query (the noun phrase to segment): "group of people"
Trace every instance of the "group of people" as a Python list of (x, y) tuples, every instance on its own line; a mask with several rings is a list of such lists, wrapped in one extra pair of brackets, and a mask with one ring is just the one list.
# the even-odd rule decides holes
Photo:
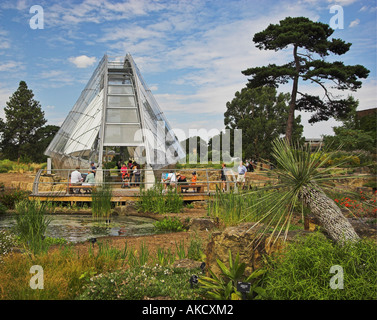
[(257, 165), (257, 161), (255, 160), (246, 159), (244, 164), (247, 170), (247, 172), (254, 172), (255, 168), (256, 170)]
[[(88, 170), (87, 174), (85, 175), (80, 172), (80, 168), (78, 165), (75, 169), (71, 174), (70, 184), (73, 186), (94, 186), (95, 184), (95, 176), (97, 168), (96, 167), (94, 163), (95, 162), (92, 162), (89, 169)], [(79, 193), (79, 190), (75, 191)]]
[(129, 160), (127, 164), (124, 161), (121, 165), (121, 161), (118, 161), (117, 166), (122, 179), (122, 184), (121, 188), (131, 188), (131, 186), (136, 185), (134, 186), (139, 186), (141, 181), (141, 172), (140, 165), (135, 162), (131, 160)]
[[(249, 172), (248, 168), (245, 163), (245, 166), (242, 160), (237, 168), (238, 173), (236, 182), (239, 187), (241, 184), (243, 189), (245, 186), (245, 180), (246, 172)], [(224, 193), (226, 189), (227, 177), (227, 172), (226, 165), (224, 162), (222, 165), (221, 174), (220, 178), (222, 186), (222, 190)], [(248, 166), (252, 166), (249, 162), (249, 164)]]
[[(177, 183), (184, 184), (188, 183), (186, 176), (182, 175), (178, 172), (179, 173), (174, 173), (174, 172), (172, 169), (167, 175), (166, 177), (162, 179), (162, 181), (164, 184), (165, 191), (169, 186), (171, 187), (175, 187)], [(190, 183), (191, 185), (195, 185), (197, 181), (197, 178), (196, 171), (193, 171), (192, 174), (191, 182)]]

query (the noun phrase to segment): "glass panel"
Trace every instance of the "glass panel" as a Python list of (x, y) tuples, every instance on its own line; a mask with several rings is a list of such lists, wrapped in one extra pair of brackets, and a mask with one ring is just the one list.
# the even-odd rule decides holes
[(135, 107), (136, 105), (134, 96), (108, 96), (108, 106), (109, 108), (114, 107)]
[(131, 84), (131, 83), (130, 79), (126, 78), (123, 78), (119, 77), (120, 78), (109, 78), (108, 80), (108, 84), (111, 85), (115, 85), (113, 84), (117, 85), (126, 84)]
[(137, 113), (137, 109), (107, 109), (106, 116), (106, 122), (109, 123), (138, 123), (139, 121)]
[(127, 86), (125, 85), (121, 86), (109, 85), (108, 88), (108, 94), (134, 94), (132, 86)]
[(133, 143), (138, 144), (142, 142), (142, 136), (140, 128), (140, 125), (115, 125), (107, 124), (105, 127), (105, 134), (104, 143), (109, 145), (127, 143)]

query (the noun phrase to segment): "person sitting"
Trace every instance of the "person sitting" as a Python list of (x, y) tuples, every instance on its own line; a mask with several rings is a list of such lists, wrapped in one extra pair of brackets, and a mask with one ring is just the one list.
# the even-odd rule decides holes
[(177, 178), (177, 183), (181, 185), (186, 185), (188, 184), (187, 181), (186, 177), (182, 175), (179, 173), (176, 174)]
[(76, 168), (71, 174), (71, 185), (81, 185), (83, 180), (81, 173), (79, 172), (80, 168), (81, 167), (76, 167)]
[[(71, 180), (70, 182), (72, 186), (77, 186), (82, 185), (83, 179), (83, 178), (80, 172), (79, 173), (80, 167), (78, 166), (71, 174)], [(78, 193), (80, 192), (79, 188), (78, 190), (74, 190), (74, 193)]]
[[(81, 184), (84, 186), (94, 186), (95, 184), (95, 171), (93, 170), (89, 170), (84, 182), (84, 183)], [(90, 190), (86, 190), (87, 194)]]

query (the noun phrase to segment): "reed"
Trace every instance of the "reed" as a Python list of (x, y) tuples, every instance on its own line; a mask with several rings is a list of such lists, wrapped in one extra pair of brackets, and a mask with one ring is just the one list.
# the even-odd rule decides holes
[(111, 204), (112, 190), (110, 185), (108, 184), (102, 184), (104, 185), (94, 188), (93, 187), (92, 196), (92, 216), (94, 219), (101, 220), (109, 220), (111, 213)]
[(182, 197), (178, 194), (172, 189), (168, 188), (167, 192), (164, 192), (164, 188), (162, 184), (157, 183), (153, 188), (146, 190), (140, 189), (140, 198), (138, 202), (138, 209), (143, 212), (164, 213), (170, 212), (175, 213), (180, 212), (184, 205)]
[(48, 243), (44, 241), (46, 229), (52, 220), (46, 216), (47, 210), (46, 204), (38, 201), (23, 200), (17, 203), (15, 207), (17, 213), (16, 218), (16, 231), (20, 238), (21, 242), (31, 250), (33, 254), (39, 253), (48, 249)]

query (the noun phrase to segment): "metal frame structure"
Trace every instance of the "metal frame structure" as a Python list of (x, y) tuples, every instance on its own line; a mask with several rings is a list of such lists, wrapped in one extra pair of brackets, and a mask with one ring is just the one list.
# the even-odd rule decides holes
[[(104, 168), (104, 153), (107, 148), (120, 148), (138, 163), (154, 170), (159, 170), (177, 162), (185, 157), (185, 153), (158, 104), (144, 80), (131, 55), (127, 54), (123, 61), (110, 61), (106, 55), (102, 58), (82, 93), (63, 123), (60, 129), (44, 153), (50, 157), (54, 169), (67, 169), (82, 166), (86, 167), (89, 163), (94, 162), (100, 171)], [(174, 154), (172, 164), (171, 155), (172, 149)], [(166, 159), (169, 151), (170, 158)]]

